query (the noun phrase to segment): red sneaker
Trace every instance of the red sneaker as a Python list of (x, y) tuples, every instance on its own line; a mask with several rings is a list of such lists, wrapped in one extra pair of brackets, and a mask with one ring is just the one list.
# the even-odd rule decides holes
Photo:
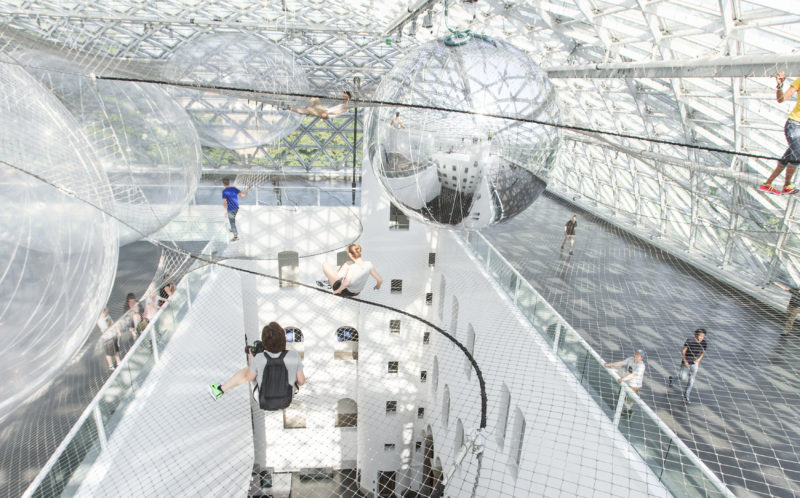
[(793, 185), (785, 185), (781, 192), (782, 196), (784, 194), (792, 194), (798, 191), (798, 189)]
[(781, 191), (777, 189), (770, 184), (764, 183), (757, 188), (760, 190), (768, 193), (775, 194), (781, 194)]

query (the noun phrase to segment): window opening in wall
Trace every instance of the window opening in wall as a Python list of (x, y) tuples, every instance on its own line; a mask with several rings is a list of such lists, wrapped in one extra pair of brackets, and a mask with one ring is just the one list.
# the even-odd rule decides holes
[(357, 427), (357, 403), (352, 399), (348, 398), (344, 398), (337, 401), (336, 418), (335, 427)]
[(432, 267), (436, 266), (435, 265), (436, 259), (436, 253), (432, 252), (431, 251), (428, 255), (428, 265)]
[(426, 305), (432, 305), (433, 297), (433, 293), (429, 293), (426, 293), (425, 300)]
[(399, 373), (398, 372), (398, 362), (396, 361), (389, 361), (387, 367), (387, 372), (391, 374)]
[(358, 360), (358, 332), (354, 327), (348, 326), (338, 327), (336, 334), (337, 341), (334, 348), (334, 360)]
[(395, 449), (395, 444), (393, 443), (387, 443), (385, 444), (384, 445), (384, 451), (394, 451)]
[(526, 427), (526, 423), (523, 415), (520, 409), (516, 407), (515, 412), (515, 418), (512, 439), (513, 437), (513, 444), (510, 456), (511, 460), (510, 462), (516, 471), (520, 465)]
[(390, 206), (390, 211), (389, 230), (408, 230), (410, 225), (408, 216), (404, 213), (396, 206), (392, 203)]
[(400, 332), (400, 320), (398, 319), (391, 319), (389, 323), (390, 333), (397, 334), (401, 333)]
[(386, 413), (388, 414), (392, 414), (396, 413), (397, 409), (397, 401), (386, 401)]
[(391, 293), (395, 294), (402, 293), (402, 279), (392, 279), (391, 282)]
[(497, 441), (500, 447), (503, 448), (506, 436), (511, 398), (509, 388), (503, 383), (501, 390), (500, 410), (498, 416), (497, 429)]
[(304, 341), (303, 334), (299, 328), (290, 326), (285, 328), (286, 338), (286, 343), (299, 343)]
[(416, 441), (415, 444), (415, 451), (420, 451), (422, 447), (422, 442), (420, 441)]
[(427, 371), (421, 371), (420, 374), (420, 382), (424, 383), (427, 382)]
[(419, 407), (417, 413), (417, 418), (421, 418), (420, 419), (424, 418), (424, 413), (425, 411), (424, 407)]
[(445, 384), (444, 389), (443, 399), (442, 416), (443, 424), (446, 428), (449, 421), (450, 399), (449, 386)]
[(430, 342), (430, 332), (424, 332), (423, 337), (423, 344), (429, 344)]
[[(467, 350), (471, 355), (474, 354), (475, 334), (474, 330), (471, 324), (468, 325), (466, 342), (465, 346)], [(467, 379), (471, 379), (472, 368), (472, 364), (468, 357), (465, 360), (465, 371)]]
[(377, 491), (379, 497), (395, 497), (396, 475), (396, 471), (378, 471), (378, 484)]
[(306, 411), (302, 401), (294, 400), (291, 405), (283, 410), (284, 426), (285, 429), (289, 429), (306, 428)]
[(279, 277), (279, 288), (297, 286), (297, 282), (299, 279), (299, 256), (297, 252), (293, 251), (284, 251), (278, 253)]
[(459, 306), (458, 300), (456, 296), (453, 296), (452, 303), (451, 318), (450, 331), (449, 329), (450, 334), (456, 337), (457, 333)]

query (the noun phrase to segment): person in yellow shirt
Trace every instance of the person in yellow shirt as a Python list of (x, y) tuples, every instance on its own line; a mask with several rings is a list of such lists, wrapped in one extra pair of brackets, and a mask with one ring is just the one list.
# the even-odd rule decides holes
[[(785, 136), (788, 143), (788, 148), (769, 177), (758, 189), (773, 194), (790, 194), (798, 191), (792, 183), (792, 178), (800, 161), (800, 100), (798, 100), (793, 110), (789, 115), (784, 128)], [(781, 103), (789, 99), (800, 90), (800, 78), (794, 80), (784, 93), (783, 84), (786, 78), (784, 71), (780, 71), (776, 77), (776, 101)], [(772, 186), (772, 183), (779, 174), (786, 168), (784, 187), (780, 190)]]

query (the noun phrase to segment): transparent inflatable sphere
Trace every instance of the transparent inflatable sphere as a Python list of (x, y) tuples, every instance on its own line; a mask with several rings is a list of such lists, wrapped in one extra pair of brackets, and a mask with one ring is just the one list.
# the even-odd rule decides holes
[(200, 177), (201, 159), (200, 142), (193, 124), (181, 106), (158, 86), (128, 82), (95, 80), (79, 75), (78, 69), (66, 62), (35, 52), (24, 55), (26, 61), (39, 60), (31, 72), (43, 82), (75, 117), (95, 150), (109, 179), (114, 195), (114, 213), (121, 221), (119, 231), (121, 244), (132, 242), (154, 233), (164, 226), (182, 210), (193, 198)]
[(171, 91), (185, 108), (195, 123), (203, 145), (211, 147), (233, 149), (250, 148), (270, 143), (285, 137), (297, 128), (304, 117), (288, 110), (290, 106), (300, 107), (307, 99), (285, 97), (286, 93), (309, 94), (309, 85), (303, 69), (296, 62), (292, 54), (272, 42), (253, 34), (241, 33), (215, 33), (193, 40), (178, 48), (167, 63), (165, 74), (166, 80), (200, 85), (259, 91), (274, 95), (274, 100), (263, 102), (228, 96), (213, 92), (174, 87)]
[(107, 178), (77, 123), (63, 105), (16, 63), (0, 59), (0, 197), (5, 207), (0, 213), (0, 344), (0, 419), (8, 414), (30, 394), (56, 374), (82, 344), (90, 332), (109, 295), (117, 264), (118, 238), (115, 221), (103, 212), (113, 212), (111, 191)]
[(394, 203), (411, 217), (438, 226), (465, 229), (478, 229), (509, 219), (527, 208), (545, 189), (549, 172), (555, 164), (560, 140), (559, 128), (540, 123), (557, 123), (559, 115), (554, 90), (547, 76), (525, 53), (509, 44), (475, 35), (456, 45), (450, 45), (443, 40), (429, 42), (406, 55), (382, 80), (375, 94), (375, 100), (402, 105), (374, 108), (367, 126), (368, 155), (375, 174)]

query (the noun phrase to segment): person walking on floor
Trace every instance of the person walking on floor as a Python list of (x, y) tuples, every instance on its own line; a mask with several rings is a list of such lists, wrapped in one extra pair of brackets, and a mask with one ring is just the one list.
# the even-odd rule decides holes
[[(705, 329), (699, 328), (695, 332), (693, 337), (689, 337), (685, 342), (681, 351), (682, 357), (682, 361), (680, 367), (679, 376), (681, 383), (685, 385), (683, 389), (683, 399), (688, 405), (690, 402), (690, 396), (699, 367), (700, 361), (704, 358), (707, 347), (707, 342), (705, 338), (707, 334)], [(669, 378), (669, 387), (673, 387), (674, 379), (671, 375)]]
[[(618, 380), (619, 384), (625, 383), (630, 387), (633, 392), (638, 394), (643, 384), (643, 379), (646, 367), (645, 363), (646, 355), (644, 349), (639, 349), (635, 351), (634, 355), (621, 361), (606, 363), (603, 365), (607, 368), (616, 367), (622, 367), (622, 373)], [(632, 412), (632, 401), (626, 397), (626, 405), (622, 414), (626, 416), (630, 416)]]
[(573, 217), (565, 224), (564, 229), (564, 238), (561, 245), (561, 248), (563, 251), (565, 243), (569, 240), (570, 248), (569, 254), (572, 255), (573, 254), (574, 240), (577, 224), (577, 215), (573, 215)]
[(786, 320), (781, 335), (788, 335), (791, 331), (795, 320), (800, 310), (800, 287), (795, 286), (791, 287), (778, 282), (773, 281), (772, 283), (776, 286), (790, 293), (790, 299), (786, 311)]
[(239, 240), (235, 219), (239, 209), (239, 197), (244, 197), (248, 194), (252, 187), (250, 186), (243, 192), (237, 188), (230, 185), (230, 180), (226, 178), (222, 180), (224, 187), (222, 194), (223, 202), (226, 209), (226, 213), (230, 224), (230, 230), (234, 236), (232, 241), (236, 241)]

